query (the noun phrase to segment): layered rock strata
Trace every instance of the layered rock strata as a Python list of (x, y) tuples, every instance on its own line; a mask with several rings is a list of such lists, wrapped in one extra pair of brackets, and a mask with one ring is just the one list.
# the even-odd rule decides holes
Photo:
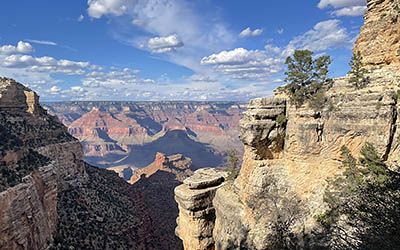
[(43, 249), (51, 240), (57, 226), (57, 195), (66, 183), (74, 185), (84, 178), (84, 167), (80, 160), (83, 156), (80, 143), (69, 135), (65, 127), (57, 122), (56, 118), (50, 116), (39, 106), (37, 94), (11, 79), (0, 78), (0, 132), (2, 141), (0, 149), (0, 249)]
[(177, 219), (178, 226), (176, 229), (176, 234), (183, 240), (184, 248), (187, 249), (214, 249), (214, 241), (212, 236), (212, 232), (214, 227), (215, 211), (212, 204), (212, 201), (218, 188), (222, 186), (225, 178), (224, 174), (214, 169), (202, 169), (195, 171), (194, 175), (193, 175), (185, 180), (183, 185), (178, 186), (175, 190), (175, 198), (178, 204), (179, 210), (179, 216)]
[[(252, 100), (241, 122), (241, 138), (245, 146), (243, 161), (238, 178), (233, 182), (227, 182), (218, 188), (213, 199), (211, 209), (215, 210), (215, 218), (211, 218), (201, 223), (215, 227), (202, 230), (195, 235), (208, 234), (212, 229), (212, 238), (206, 237), (210, 245), (200, 244), (194, 236), (181, 237), (184, 242), (185, 249), (208, 249), (211, 245), (216, 249), (274, 249), (272, 245), (276, 230), (274, 222), (289, 223), (289, 234), (294, 235), (311, 235), (318, 226), (315, 218), (326, 210), (323, 198), (328, 180), (343, 173), (341, 150), (342, 146), (348, 147), (352, 155), (359, 158), (361, 148), (367, 143), (372, 143), (386, 163), (393, 166), (399, 165), (400, 141), (399, 127), (400, 97), (400, 74), (398, 68), (400, 57), (398, 53), (399, 45), (398, 1), (384, 0), (369, 0), (366, 21), (354, 51), (360, 51), (369, 70), (368, 76), (370, 81), (367, 87), (358, 89), (349, 83), (349, 77), (335, 79), (332, 87), (327, 91), (325, 104), (318, 107), (311, 107), (307, 104), (297, 107), (287, 100), (284, 94), (277, 93), (277, 97)], [(182, 196), (190, 194), (190, 190), (181, 188)], [(209, 202), (207, 196), (197, 203)], [(305, 248), (305, 242), (298, 243)], [(192, 226), (197, 230), (202, 227)], [(179, 219), (178, 230), (181, 224)], [(183, 212), (187, 210), (180, 207)]]

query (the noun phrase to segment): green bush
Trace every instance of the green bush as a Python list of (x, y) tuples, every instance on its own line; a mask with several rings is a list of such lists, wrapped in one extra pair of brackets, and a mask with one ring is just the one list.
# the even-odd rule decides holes
[(375, 148), (372, 144), (366, 143), (361, 150), (361, 158), (358, 160), (353, 157), (347, 147), (342, 147), (343, 165), (344, 170), (343, 174), (329, 181), (329, 184), (325, 192), (324, 200), (328, 206), (327, 211), (316, 218), (324, 230), (323, 235), (329, 243), (330, 249), (395, 249), (400, 243), (400, 226), (398, 222), (400, 221), (400, 172), (391, 170), (384, 162)]
[(286, 116), (282, 114), (281, 114), (277, 116), (276, 121), (276, 122), (279, 127), (281, 127), (285, 126), (288, 120)]

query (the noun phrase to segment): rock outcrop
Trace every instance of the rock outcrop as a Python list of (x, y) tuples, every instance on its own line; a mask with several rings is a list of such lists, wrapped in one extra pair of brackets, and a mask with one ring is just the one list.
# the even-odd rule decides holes
[(161, 153), (157, 153), (155, 159), (153, 163), (146, 167), (135, 170), (132, 176), (129, 181), (130, 184), (134, 184), (142, 178), (148, 178), (154, 174), (158, 171), (162, 171), (174, 174), (177, 180), (182, 181), (186, 178), (192, 174), (191, 165), (192, 164), (191, 159), (187, 158), (180, 154), (173, 155), (167, 156)]
[(184, 249), (191, 249), (196, 250), (205, 249), (209, 250), (214, 249), (214, 241), (212, 235), (214, 226), (215, 212), (212, 203), (216, 190), (223, 185), (225, 177), (223, 173), (213, 169), (199, 169), (192, 176), (186, 179), (182, 185), (178, 186), (175, 190), (175, 198), (178, 204), (179, 210), (179, 216), (177, 220), (178, 226), (176, 229), (176, 233), (182, 240), (184, 245)]
[[(322, 214), (326, 208), (323, 197), (328, 180), (342, 173), (342, 164), (341, 147), (346, 146), (355, 157), (359, 157), (362, 146), (368, 142), (373, 143), (381, 157), (390, 165), (399, 165), (400, 142), (399, 125), (400, 99), (400, 74), (398, 70), (399, 56), (399, 2), (390, 0), (370, 0), (368, 4), (368, 10), (365, 23), (355, 49), (361, 52), (369, 69), (370, 82), (366, 88), (358, 89), (351, 85), (348, 77), (334, 79), (333, 85), (326, 93), (327, 100), (324, 106), (317, 108), (310, 108), (307, 104), (300, 107), (294, 105), (281, 94), (274, 98), (255, 99), (250, 102), (241, 122), (241, 138), (245, 146), (243, 161), (239, 175), (235, 181), (228, 181), (216, 188), (211, 196), (199, 196), (195, 204), (207, 203), (207, 208), (215, 212), (215, 216), (206, 217), (202, 220), (186, 215), (187, 211), (196, 212), (180, 205), (180, 214), (177, 233), (184, 242), (185, 249), (275, 249), (271, 245), (276, 233), (276, 221), (284, 225), (288, 222), (290, 235), (311, 235), (317, 227), (316, 216)], [(177, 202), (181, 204), (182, 197), (192, 197), (192, 191), (185, 184), (176, 189)], [(195, 233), (189, 235), (182, 232), (180, 225), (188, 225)], [(207, 245), (195, 237), (206, 239)], [(193, 222), (200, 223), (206, 226), (199, 226)], [(213, 196), (212, 206), (210, 200)]]
[(373, 67), (378, 67), (390, 65), (395, 66), (398, 70), (400, 66), (400, 0), (367, 0), (368, 10), (365, 16), (365, 22), (355, 46), (355, 51), (359, 51), (363, 57), (363, 63), (368, 66)]
[(73, 184), (84, 178), (84, 167), (81, 161), (83, 156), (80, 143), (67, 133), (66, 128), (39, 106), (37, 94), (11, 79), (0, 78), (0, 136), (2, 141), (0, 149), (0, 249), (43, 249), (51, 240), (57, 228), (57, 196), (67, 182)]

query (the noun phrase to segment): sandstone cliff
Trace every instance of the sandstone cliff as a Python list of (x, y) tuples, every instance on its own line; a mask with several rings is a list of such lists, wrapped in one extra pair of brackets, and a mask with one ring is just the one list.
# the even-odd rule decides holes
[[(245, 146), (245, 151), (239, 176), (234, 182), (227, 181), (217, 187), (211, 194), (207, 194), (206, 187), (195, 193), (184, 185), (178, 187), (175, 191), (180, 210), (178, 221), (177, 234), (184, 242), (185, 249), (269, 249), (275, 228), (273, 221), (290, 222), (290, 230), (292, 234), (310, 234), (316, 227), (316, 216), (325, 210), (323, 195), (329, 179), (342, 173), (340, 147), (347, 146), (353, 155), (358, 156), (363, 145), (367, 142), (374, 143), (381, 157), (390, 165), (399, 164), (400, 139), (398, 115), (400, 108), (398, 92), (400, 88), (400, 72), (396, 70), (400, 57), (398, 53), (399, 44), (398, 1), (384, 0), (375, 1), (370, 0), (365, 25), (357, 42), (355, 50), (360, 51), (364, 57), (364, 61), (369, 67), (370, 84), (365, 89), (356, 89), (350, 84), (347, 77), (335, 79), (333, 85), (326, 94), (328, 100), (324, 108), (316, 110), (306, 105), (298, 108), (282, 95), (278, 97), (255, 99), (250, 102), (241, 122), (241, 138)], [(208, 210), (215, 211), (215, 216), (195, 217), (196, 212), (190, 207), (181, 205), (181, 201), (184, 196), (186, 201), (195, 200), (197, 204), (205, 204)], [(181, 228), (185, 225), (190, 225), (188, 230), (196, 233), (181, 233)], [(205, 192), (202, 196), (196, 195)]]

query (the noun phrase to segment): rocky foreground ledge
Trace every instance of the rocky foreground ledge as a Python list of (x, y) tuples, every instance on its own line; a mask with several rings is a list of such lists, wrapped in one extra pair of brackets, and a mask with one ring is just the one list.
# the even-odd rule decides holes
[(185, 183), (175, 188), (175, 198), (179, 207), (179, 216), (177, 220), (178, 227), (176, 229), (176, 234), (183, 240), (185, 249), (214, 249), (214, 243), (212, 235), (214, 226), (215, 210), (212, 204), (213, 199), (218, 188), (222, 186), (226, 177), (226, 173), (213, 169), (206, 168), (208, 169), (199, 169), (190, 177), (184, 180)]

